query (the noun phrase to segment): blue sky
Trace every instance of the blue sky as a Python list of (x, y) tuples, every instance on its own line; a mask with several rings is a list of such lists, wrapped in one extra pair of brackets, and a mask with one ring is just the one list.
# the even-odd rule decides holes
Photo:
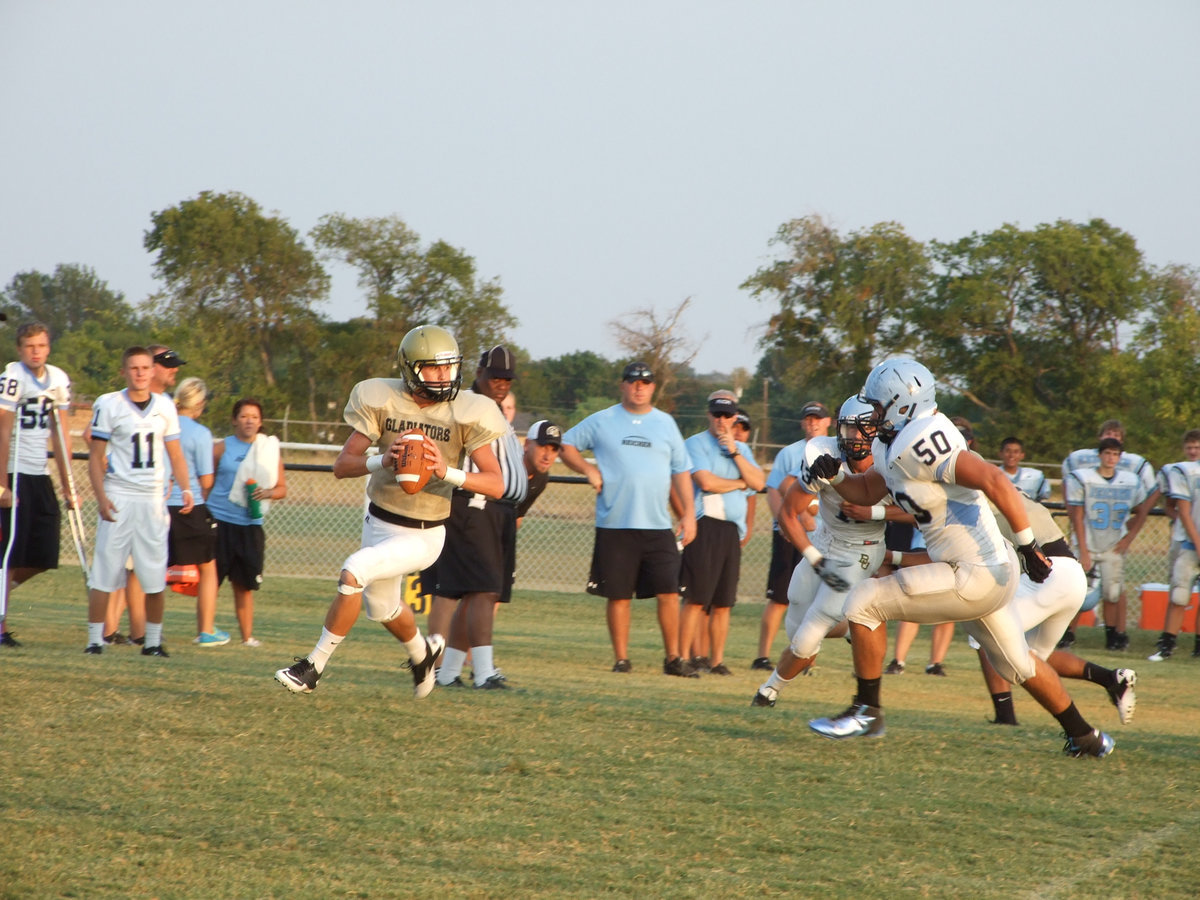
[[(771, 237), (787, 219), (817, 213), (845, 232), (894, 219), (917, 239), (951, 239), (1003, 225), (1102, 217), (1134, 235), (1150, 262), (1200, 264), (1200, 103), (1200, 4), (1193, 2), (934, 3), (692, 2), (207, 2), (203, 4), (0, 0), (0, 283), (21, 271), (82, 262), (135, 302), (157, 289), (141, 239), (151, 213), (207, 190), (243, 192), (305, 233), (326, 213), (401, 217), (427, 241), (442, 238), (475, 256), (482, 276), (499, 278), (519, 326), (512, 337), (538, 358), (587, 348), (618, 356), (609, 322), (640, 308), (665, 311), (692, 297), (688, 327), (702, 371), (756, 365), (755, 342), (770, 311), (737, 285), (772, 258)], [(352, 273), (336, 267), (328, 314), (341, 320), (364, 309)]]

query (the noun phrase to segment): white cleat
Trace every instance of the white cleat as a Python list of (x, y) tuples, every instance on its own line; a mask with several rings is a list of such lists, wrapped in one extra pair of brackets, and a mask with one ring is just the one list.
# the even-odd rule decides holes
[(425, 699), (433, 690), (436, 683), (436, 677), (435, 662), (445, 648), (445, 641), (441, 634), (434, 634), (426, 637), (426, 655), (422, 663), (408, 662), (413, 674), (415, 699)]
[(1132, 720), (1136, 703), (1135, 687), (1137, 679), (1136, 672), (1130, 669), (1123, 668), (1116, 670), (1117, 687), (1106, 690), (1117, 709), (1121, 724), (1127, 724)]
[(882, 737), (885, 733), (885, 722), (881, 708), (859, 704), (851, 706), (838, 716), (830, 718), (824, 717), (809, 721), (809, 728), (826, 738), (837, 739), (860, 737)]

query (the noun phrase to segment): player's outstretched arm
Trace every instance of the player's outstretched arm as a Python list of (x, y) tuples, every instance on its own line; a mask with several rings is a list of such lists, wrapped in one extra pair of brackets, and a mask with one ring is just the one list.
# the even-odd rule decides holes
[(811, 484), (818, 479), (831, 485), (845, 499), (864, 506), (872, 506), (887, 496), (888, 490), (882, 475), (872, 467), (860, 474), (847, 473), (843, 470), (841, 461), (828, 454), (823, 454), (806, 466), (805, 479)]
[[(367, 451), (374, 444), (369, 437), (355, 430), (347, 439), (333, 465), (333, 474), (337, 479), (360, 477), (368, 474), (367, 461)], [(390, 448), (383, 453), (382, 464), (384, 468), (394, 468), (395, 458)]]

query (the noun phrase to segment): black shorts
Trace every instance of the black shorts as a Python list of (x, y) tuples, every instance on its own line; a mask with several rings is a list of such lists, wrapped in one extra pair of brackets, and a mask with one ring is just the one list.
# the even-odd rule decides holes
[(217, 557), (218, 585), (227, 578), (233, 583), (245, 589), (256, 590), (261, 586), (265, 555), (265, 535), (262, 527), (257, 525), (240, 525), (217, 521)]
[(196, 506), (187, 514), (183, 514), (180, 507), (168, 507), (170, 518), (170, 527), (168, 539), (168, 566), (185, 565), (197, 565), (215, 560), (217, 548), (217, 524), (210, 514), (206, 505), (201, 504)]
[(911, 551), (916, 533), (916, 526), (910, 523), (894, 522), (888, 521), (885, 526), (885, 546), (887, 550), (906, 552)]
[(515, 506), (489, 501), (480, 508), (471, 506), (469, 496), (456, 492), (452, 498), (451, 513), (446, 525), (446, 540), (438, 560), (421, 574), (422, 587), (436, 596), (457, 599), (472, 593), (495, 593), (500, 595), (501, 603), (510, 600), (515, 558), (516, 529)]
[(734, 523), (704, 516), (697, 521), (696, 538), (685, 547), (682, 555), (681, 590), (684, 601), (689, 604), (703, 606), (706, 611), (716, 608), (731, 608), (736, 604), (741, 552), (738, 526)]
[(610, 599), (646, 598), (664, 594), (678, 594), (681, 558), (674, 534), (671, 530), (597, 528), (587, 592)]
[(772, 548), (765, 596), (769, 602), (786, 606), (788, 605), (788, 588), (794, 569), (803, 558), (800, 552), (777, 530), (772, 531)]
[[(10, 568), (54, 569), (59, 565), (61, 514), (51, 477), (47, 475), (22, 475), (18, 477), (16, 502), (13, 507), (0, 508), (0, 531), (3, 535), (0, 553), (7, 551), (12, 529), (12, 519), (14, 507), (16, 511), (15, 537), (8, 563)], [(13, 476), (9, 474), (7, 483), (11, 491)]]

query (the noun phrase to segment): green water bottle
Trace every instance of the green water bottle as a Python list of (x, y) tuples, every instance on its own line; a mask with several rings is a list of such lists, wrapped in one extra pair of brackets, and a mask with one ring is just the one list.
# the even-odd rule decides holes
[(262, 514), (261, 505), (260, 501), (253, 496), (258, 486), (256, 481), (252, 479), (246, 482), (246, 497), (249, 516), (253, 519), (262, 519)]

